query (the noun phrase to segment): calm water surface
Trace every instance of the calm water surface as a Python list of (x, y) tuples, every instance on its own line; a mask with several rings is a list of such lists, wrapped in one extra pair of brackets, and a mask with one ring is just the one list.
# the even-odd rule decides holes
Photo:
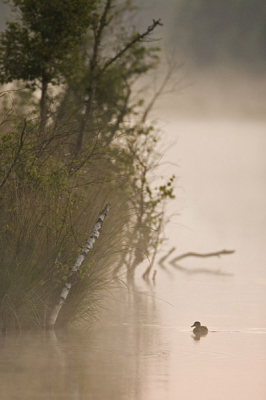
[[(265, 373), (266, 369), (266, 328), (264, 320), (261, 326), (255, 316), (251, 315), (245, 322), (244, 311), (241, 316), (235, 314), (235, 308), (227, 315), (215, 315), (212, 311), (222, 305), (225, 294), (237, 287), (237, 282), (233, 282), (231, 278), (222, 279), (218, 277), (207, 278), (208, 284), (212, 287), (213, 301), (200, 317), (209, 327), (210, 331), (207, 336), (196, 340), (189, 327), (199, 315), (199, 305), (192, 311), (188, 303), (185, 307), (187, 314), (183, 312), (182, 302), (186, 302), (187, 294), (181, 302), (181, 294), (193, 289), (196, 283), (203, 283), (203, 277), (188, 277), (176, 274), (172, 279), (160, 273), (156, 288), (145, 288), (145, 283), (131, 291), (123, 288), (107, 301), (109, 309), (101, 324), (97, 323), (88, 330), (51, 333), (32, 333), (2, 337), (1, 342), (0, 377), (1, 381), (0, 398), (8, 400), (45, 399), (133, 399), (131, 400), (191, 399), (195, 396), (199, 399), (266, 399)], [(243, 309), (251, 298), (255, 302), (265, 300), (265, 293), (255, 295), (250, 288), (249, 300), (245, 302), (245, 293), (240, 291), (238, 300), (244, 302)], [(163, 298), (174, 302), (173, 306), (158, 298), (157, 294), (164, 291), (163, 284), (168, 286), (168, 294)], [(175, 292), (179, 293), (175, 300)]]
[[(167, 227), (169, 242), (164, 251), (174, 246), (178, 248), (172, 257), (187, 251), (215, 251), (225, 249), (236, 249), (235, 255), (209, 259), (187, 259), (175, 267), (166, 260), (163, 268), (157, 265), (156, 281), (148, 285), (140, 278), (144, 269), (137, 271), (135, 284), (128, 290), (125, 286), (109, 295), (101, 320), (88, 329), (54, 333), (50, 332), (30, 333), (0, 337), (0, 400), (60, 400), (98, 399), (103, 400), (189, 400), (195, 398), (199, 400), (237, 400), (266, 400), (266, 328), (265, 209), (266, 191), (263, 183), (266, 174), (265, 151), (266, 139), (265, 126), (220, 126), (220, 131), (209, 126), (183, 124), (179, 130), (179, 149), (185, 150), (178, 155), (171, 149), (169, 161), (175, 161), (180, 155), (186, 204), (181, 214), (181, 224)], [(209, 334), (197, 340), (192, 334), (190, 326), (198, 319), (209, 327)]]

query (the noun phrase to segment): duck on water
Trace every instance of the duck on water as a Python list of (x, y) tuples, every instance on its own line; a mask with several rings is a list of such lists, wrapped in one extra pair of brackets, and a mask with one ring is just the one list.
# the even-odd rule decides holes
[(202, 326), (200, 322), (198, 321), (197, 321), (190, 327), (194, 327), (193, 332), (196, 335), (207, 335), (208, 331), (208, 328), (206, 326)]

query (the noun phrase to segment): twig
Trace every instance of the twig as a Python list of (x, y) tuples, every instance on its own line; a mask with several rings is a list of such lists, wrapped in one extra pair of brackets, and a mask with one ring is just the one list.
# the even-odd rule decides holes
[(128, 43), (124, 46), (124, 48), (120, 51), (113, 57), (105, 63), (103, 67), (100, 71), (99, 75), (103, 75), (101, 74), (112, 64), (123, 55), (126, 51), (132, 47), (135, 43), (140, 42), (147, 36), (158, 26), (162, 26), (164, 24), (162, 24), (160, 19), (156, 20), (153, 20), (153, 24), (149, 26), (145, 32), (141, 34), (137, 33), (133, 39)]
[(18, 149), (12, 162), (1, 183), (0, 186), (0, 190), (4, 186), (8, 179), (16, 164), (18, 160), (19, 156), (24, 144), (25, 128), (26, 130), (27, 122), (25, 118), (24, 121), (24, 125), (20, 136), (20, 140)]
[[(157, 233), (155, 241), (155, 246), (151, 262), (143, 274), (142, 277), (144, 280), (148, 280), (149, 279), (149, 275), (154, 263), (156, 255), (157, 255), (160, 234), (162, 230), (163, 220), (163, 212), (160, 219), (157, 230)], [(154, 274), (153, 279), (155, 279), (155, 275)]]
[(169, 68), (158, 90), (156, 91), (155, 92), (152, 98), (148, 104), (142, 116), (141, 121), (142, 125), (146, 120), (148, 115), (153, 107), (156, 101), (160, 96), (168, 83), (171, 77), (173, 72), (172, 69)]
[(94, 39), (93, 52), (92, 57), (90, 61), (89, 76), (89, 85), (87, 89), (88, 93), (88, 100), (86, 101), (86, 105), (84, 117), (81, 121), (80, 130), (77, 140), (76, 145), (76, 155), (81, 151), (84, 133), (91, 116), (93, 103), (96, 87), (97, 79), (95, 78), (96, 70), (98, 62), (99, 49), (101, 42), (102, 36), (104, 29), (110, 21), (110, 19), (107, 23), (107, 17), (110, 9), (112, 5), (112, 0), (107, 0), (98, 26), (94, 33)]
[(219, 257), (222, 255), (229, 255), (234, 253), (236, 251), (234, 250), (224, 250), (220, 251), (211, 253), (206, 253), (204, 254), (192, 252), (185, 253), (175, 258), (169, 262), (170, 264), (174, 265), (176, 262), (188, 257), (198, 257), (202, 258), (215, 257), (215, 256)]
[(167, 257), (168, 257), (174, 252), (176, 248), (174, 246), (173, 248), (169, 250), (169, 251), (165, 256), (161, 257), (159, 261), (158, 260), (158, 264), (159, 264), (161, 268), (165, 269), (165, 268), (164, 264), (163, 264)]
[(157, 270), (154, 270), (153, 276), (152, 279), (155, 284), (155, 279), (157, 272)]

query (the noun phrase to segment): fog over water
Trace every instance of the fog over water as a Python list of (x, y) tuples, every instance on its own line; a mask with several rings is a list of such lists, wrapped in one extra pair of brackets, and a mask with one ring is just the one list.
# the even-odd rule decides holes
[[(157, 271), (155, 282), (146, 283), (140, 278), (149, 262), (137, 270), (135, 284), (129, 288), (125, 286), (108, 294), (100, 320), (86, 330), (52, 333), (29, 333), (18, 336), (9, 335), (1, 339), (0, 376), (0, 398), (7, 400), (42, 399), (157, 400), (220, 399), (235, 400), (266, 399), (266, 267), (266, 156), (265, 79), (263, 75), (238, 64), (214, 65), (210, 68), (198, 68), (189, 56), (181, 60), (175, 47), (178, 61), (186, 63), (180, 72), (189, 86), (180, 93), (173, 93), (159, 101), (151, 117), (158, 120), (164, 134), (163, 142), (167, 150), (162, 160), (161, 173), (169, 176), (173, 173), (177, 176), (176, 199), (169, 205), (168, 214), (179, 214), (170, 220), (165, 233), (166, 241), (154, 267)], [(138, 3), (145, 7), (141, 23), (160, 17), (165, 21), (162, 33), (165, 48), (173, 48), (173, 30), (177, 1), (143, 0)], [(174, 265), (169, 262), (179, 255), (188, 252), (207, 253), (225, 250), (235, 250), (235, 254), (209, 258), (187, 257)], [(208, 336), (196, 337), (190, 327), (197, 319), (209, 327)], [(157, 261), (174, 246), (176, 250), (160, 266)]]
[[(266, 371), (265, 311), (266, 301), (266, 272), (265, 268), (266, 212), (266, 163), (265, 76), (234, 60), (218, 63), (200, 68), (190, 56), (188, 51), (183, 70), (187, 73), (186, 80), (194, 82), (180, 94), (172, 95), (170, 100), (163, 99), (158, 105), (154, 117), (160, 115), (166, 136), (172, 144), (164, 160), (172, 164), (164, 166), (164, 172), (174, 170), (179, 177), (176, 201), (170, 207), (171, 213), (180, 212), (179, 216), (170, 222), (167, 228), (168, 249), (177, 247), (171, 258), (190, 251), (206, 253), (224, 249), (236, 249), (235, 254), (217, 259), (206, 259), (192, 258), (180, 261), (175, 269), (169, 262), (165, 264), (169, 279), (161, 278), (162, 272), (159, 268), (157, 295), (173, 304), (164, 314), (169, 324), (182, 329), (187, 325), (186, 320), (201, 320), (217, 333), (211, 332), (197, 344), (204, 346), (191, 351), (185, 346), (175, 350), (176, 357), (172, 364), (172, 370), (178, 371), (176, 377), (176, 387), (168, 397), (173, 400), (176, 392), (181, 400), (196, 396), (201, 399), (220, 398), (250, 398), (263, 399), (266, 394), (266, 386), (262, 378)], [(173, 4), (169, 2), (164, 12), (161, 1), (156, 3), (166, 19), (167, 28), (173, 21)], [(188, 370), (182, 352), (188, 350), (190, 358)]]

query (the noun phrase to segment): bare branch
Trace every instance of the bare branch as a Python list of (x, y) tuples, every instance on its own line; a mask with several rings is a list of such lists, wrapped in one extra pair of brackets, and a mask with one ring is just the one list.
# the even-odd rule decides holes
[(158, 264), (159, 264), (161, 268), (165, 269), (165, 268), (164, 264), (163, 264), (166, 259), (167, 258), (174, 252), (176, 248), (174, 246), (173, 248), (169, 250), (169, 251), (165, 256), (161, 257), (159, 261), (158, 260)]
[(119, 51), (115, 56), (108, 60), (100, 71), (99, 75), (100, 75), (112, 64), (123, 55), (126, 51), (132, 47), (135, 43), (140, 42), (146, 37), (158, 26), (162, 26), (161, 19), (157, 19), (159, 20), (153, 20), (153, 23), (148, 27), (146, 31), (141, 34), (137, 33), (131, 41), (124, 46), (124, 48)]
[[(155, 240), (155, 246), (151, 262), (143, 274), (142, 277), (144, 280), (148, 280), (149, 279), (149, 275), (154, 264), (155, 258), (157, 254), (159, 244), (160, 236), (161, 233), (163, 228), (163, 221), (164, 213), (162, 213), (158, 225), (157, 232)], [(155, 279), (155, 276), (154, 277)]]
[(173, 72), (172, 68), (169, 68), (159, 88), (154, 94), (152, 98), (146, 108), (143, 114), (141, 121), (141, 123), (144, 123), (149, 113), (153, 107), (155, 103), (158, 98), (162, 93), (169, 81), (171, 77)]
[(110, 135), (109, 136), (106, 142), (106, 145), (109, 145), (113, 139), (121, 124), (122, 123), (127, 112), (127, 110), (129, 99), (131, 94), (131, 90), (129, 86), (128, 88), (125, 100), (120, 112), (114, 125), (112, 126)]
[(97, 66), (98, 60), (98, 54), (102, 36), (104, 28), (110, 23), (111, 19), (107, 20), (107, 16), (111, 7), (113, 0), (107, 0), (105, 6), (103, 13), (100, 20), (99, 25), (95, 32), (94, 37), (94, 43), (92, 57), (90, 61), (90, 74), (88, 90), (88, 99), (86, 102), (86, 107), (84, 117), (81, 122), (80, 131), (78, 135), (76, 146), (76, 153), (80, 152), (82, 145), (84, 133), (88, 122), (91, 116), (92, 110), (93, 101), (95, 93), (96, 83), (95, 71)]
[(20, 140), (18, 149), (13, 160), (4, 177), (0, 185), (0, 189), (2, 189), (5, 184), (6, 183), (16, 164), (19, 158), (19, 156), (23, 147), (27, 123), (26, 119), (24, 119), (24, 125), (20, 136)]
[(229, 255), (235, 253), (235, 250), (224, 250), (220, 251), (211, 253), (206, 253), (204, 254), (192, 252), (185, 253), (175, 258), (169, 262), (170, 264), (174, 265), (176, 262), (188, 257), (198, 257), (202, 258), (215, 257), (219, 257), (222, 255)]

